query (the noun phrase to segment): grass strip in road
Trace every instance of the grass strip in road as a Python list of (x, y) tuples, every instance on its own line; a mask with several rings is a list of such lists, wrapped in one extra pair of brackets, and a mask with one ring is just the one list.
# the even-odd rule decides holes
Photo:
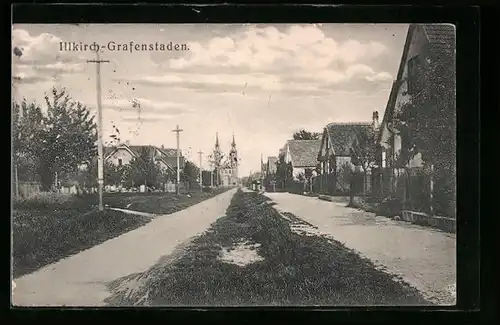
[[(308, 236), (292, 232), (290, 225), (301, 219), (284, 218), (270, 205), (267, 198), (256, 193), (246, 193), (238, 191), (233, 198), (225, 216), (217, 220), (207, 232), (197, 238), (175, 259), (159, 263), (146, 272), (115, 281), (110, 287), (114, 294), (107, 302), (111, 305), (134, 305), (141, 304), (157, 306), (215, 306), (310, 305), (404, 305), (429, 304), (417, 290), (406, 284), (394, 280), (393, 276), (377, 269), (370, 261), (361, 257), (338, 242), (319, 236)], [(260, 258), (253, 263), (243, 266), (227, 262), (220, 256), (243, 241), (259, 245), (255, 249)]]

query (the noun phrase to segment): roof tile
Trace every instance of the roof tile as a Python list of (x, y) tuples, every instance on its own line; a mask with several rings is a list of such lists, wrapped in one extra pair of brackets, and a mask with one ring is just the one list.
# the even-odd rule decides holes
[(354, 141), (356, 137), (356, 133), (360, 131), (369, 130), (372, 126), (372, 124), (367, 122), (368, 123), (332, 123), (327, 125), (327, 131), (330, 143), (334, 151), (335, 155), (339, 155), (346, 156), (350, 155), (350, 150)]
[(314, 167), (318, 164), (317, 158), (320, 148), (321, 144), (321, 140), (288, 140), (288, 146), (293, 163), (295, 168)]

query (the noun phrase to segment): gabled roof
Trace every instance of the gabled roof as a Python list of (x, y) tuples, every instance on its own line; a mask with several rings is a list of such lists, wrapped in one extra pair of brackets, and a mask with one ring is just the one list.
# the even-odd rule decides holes
[(267, 161), (269, 172), (274, 173), (272, 172), (276, 172), (277, 168), (276, 162), (277, 164), (278, 159), (277, 157), (271, 156), (270, 158), (269, 156)]
[(268, 157), (268, 163), (272, 164), (277, 162), (278, 161), (278, 157), (273, 156), (269, 156), (271, 157)]
[[(176, 158), (177, 153), (177, 149), (165, 148), (159, 148), (155, 146), (149, 145), (129, 145), (123, 144), (116, 147), (104, 147), (105, 159), (106, 159), (119, 149), (124, 149), (130, 151), (135, 158), (140, 157), (143, 149), (152, 157), (154, 157), (155, 151), (159, 151), (162, 155), (161, 157), (157, 157), (156, 161), (162, 161), (169, 169), (174, 169), (174, 165), (168, 161), (173, 159), (171, 158)], [(184, 158), (181, 150), (180, 155), (180, 164), (184, 166)]]
[(455, 47), (455, 26), (450, 24), (411, 24), (408, 29), (407, 35), (404, 46), (398, 70), (396, 79), (393, 83), (382, 122), (379, 134), (379, 142), (381, 139), (384, 125), (389, 122), (394, 112), (398, 90), (400, 84), (402, 79), (405, 65), (408, 57), (408, 53), (411, 42), (416, 29), (420, 27), (424, 33), (428, 43), (428, 50), (436, 55), (438, 55), (446, 51), (453, 50)]
[(423, 30), (429, 43), (429, 50), (436, 54), (440, 54), (446, 51), (453, 50), (455, 47), (455, 26), (450, 24), (420, 24)]
[(287, 143), (292, 161), (293, 167), (297, 168), (314, 167), (318, 164), (317, 157), (321, 144), (321, 140), (288, 140)]
[[(128, 150), (135, 156), (140, 156), (142, 151), (142, 150), (146, 150), (152, 157), (156, 149), (157, 150), (167, 157), (176, 157), (177, 152), (176, 149), (170, 148), (160, 148), (155, 146), (149, 145), (129, 145), (123, 144), (115, 147), (105, 147), (104, 149), (105, 157), (108, 157), (118, 149), (120, 148), (124, 148)], [(182, 158), (182, 151), (180, 151), (180, 155)]]
[(350, 150), (354, 141), (355, 141), (357, 132), (362, 132), (367, 131), (372, 128), (372, 122), (367, 122), (365, 123), (331, 123), (327, 125), (326, 130), (327, 135), (332, 149), (335, 155), (344, 156), (350, 156)]
[(393, 82), (389, 96), (389, 98), (385, 109), (383, 118), (381, 122), (377, 139), (379, 143), (382, 139), (382, 133), (384, 129), (384, 125), (386, 125), (390, 120), (393, 115), (395, 105), (398, 91), (399, 83), (400, 82), (394, 81)]

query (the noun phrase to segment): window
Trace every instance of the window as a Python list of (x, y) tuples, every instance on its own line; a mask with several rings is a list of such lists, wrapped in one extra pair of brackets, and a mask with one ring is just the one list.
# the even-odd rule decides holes
[(123, 162), (122, 163), (122, 159), (118, 159), (118, 165), (121, 166), (122, 166)]
[(385, 168), (386, 168), (386, 152), (384, 149), (382, 152), (382, 160), (381, 164), (382, 166), (380, 167)]
[(421, 66), (421, 60), (419, 56), (418, 55), (413, 57), (408, 61), (407, 89), (408, 93), (408, 94), (413, 95), (419, 92), (421, 88), (421, 78), (420, 74)]

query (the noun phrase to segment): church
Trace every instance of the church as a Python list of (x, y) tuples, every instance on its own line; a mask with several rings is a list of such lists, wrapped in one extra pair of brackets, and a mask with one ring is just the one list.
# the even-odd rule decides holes
[(216, 157), (216, 163), (219, 167), (219, 172), (217, 176), (218, 180), (217, 183), (223, 186), (235, 186), (239, 185), (238, 172), (238, 156), (234, 134), (233, 133), (233, 137), (230, 150), (228, 155), (226, 156), (223, 154), (220, 148), (218, 134), (216, 134), (216, 142), (214, 150), (214, 157)]

